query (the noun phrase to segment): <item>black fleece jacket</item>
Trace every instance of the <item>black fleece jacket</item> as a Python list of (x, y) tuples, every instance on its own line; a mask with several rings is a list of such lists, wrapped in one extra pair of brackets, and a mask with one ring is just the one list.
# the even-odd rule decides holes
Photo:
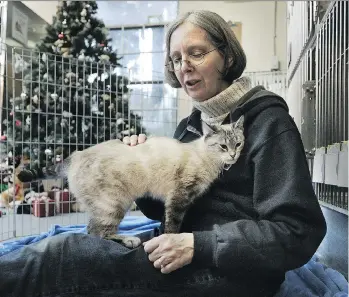
[[(314, 192), (302, 142), (297, 128), (289, 114), (287, 104), (283, 99), (261, 87), (256, 87), (248, 93), (245, 102), (229, 114), (224, 122), (235, 121), (244, 113), (245, 145), (239, 160), (214, 183), (209, 191), (195, 202), (185, 216), (181, 231), (194, 233), (194, 252), (193, 265), (214, 269), (226, 276), (247, 281), (257, 277), (262, 286), (278, 287), (284, 279), (285, 272), (300, 267), (308, 261), (316, 251), (326, 233), (326, 224), (320, 207)], [(200, 111), (194, 110), (192, 114), (178, 125), (174, 137), (183, 142), (189, 142), (200, 137), (201, 131)], [(164, 208), (163, 203), (147, 198), (137, 200), (138, 206), (148, 218), (163, 220)]]

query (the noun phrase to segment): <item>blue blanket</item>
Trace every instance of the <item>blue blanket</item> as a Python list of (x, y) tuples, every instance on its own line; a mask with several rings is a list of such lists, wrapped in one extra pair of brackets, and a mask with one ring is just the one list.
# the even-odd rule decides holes
[[(86, 225), (76, 225), (66, 226), (54, 225), (49, 231), (38, 235), (29, 236), (20, 238), (16, 240), (7, 241), (0, 243), (0, 257), (8, 253), (30, 244), (40, 241), (48, 237), (63, 233), (87, 233)], [(127, 216), (120, 222), (118, 233), (121, 234), (133, 236), (147, 231), (151, 231), (160, 226), (160, 223), (142, 216)]]
[(319, 262), (317, 256), (315, 256), (306, 264), (299, 268), (286, 273), (286, 278), (279, 291), (274, 297), (348, 297), (348, 283), (344, 276), (339, 272), (327, 267)]
[[(319, 262), (315, 255), (307, 264), (299, 268), (286, 273), (286, 278), (279, 291), (274, 297), (348, 297), (348, 283), (342, 274), (332, 269), (327, 267)], [(6, 242), (0, 244), (0, 257), (3, 255), (27, 245), (37, 242), (45, 238), (53, 236), (62, 233), (86, 233), (86, 225), (61, 226), (55, 225), (48, 232), (35, 236), (30, 236), (18, 239), (14, 241)], [(120, 225), (118, 234), (136, 235), (148, 231), (152, 231), (154, 228), (159, 227), (160, 223), (141, 216), (126, 216)]]

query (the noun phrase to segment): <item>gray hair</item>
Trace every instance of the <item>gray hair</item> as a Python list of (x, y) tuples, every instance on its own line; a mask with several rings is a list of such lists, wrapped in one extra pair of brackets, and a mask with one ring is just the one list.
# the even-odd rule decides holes
[[(202, 10), (198, 10), (194, 11), (188, 12), (169, 25), (166, 35), (166, 54), (165, 65), (167, 65), (170, 61), (170, 40), (173, 33), (180, 25), (186, 22), (189, 22), (197, 26), (206, 31), (208, 40), (217, 48), (224, 58), (224, 65), (223, 78), (225, 81), (232, 82), (241, 76), (246, 66), (246, 58), (245, 53), (232, 30), (224, 19), (214, 12)], [(167, 67), (165, 66), (165, 78), (167, 83), (174, 88), (180, 88), (181, 86), (174, 72), (169, 71)]]

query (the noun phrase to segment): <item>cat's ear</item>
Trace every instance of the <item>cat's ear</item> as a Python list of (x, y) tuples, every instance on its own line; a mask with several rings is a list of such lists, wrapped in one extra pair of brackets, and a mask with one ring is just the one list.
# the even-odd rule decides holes
[(244, 121), (244, 115), (242, 115), (237, 121), (233, 123), (233, 128), (236, 129), (243, 129), (244, 125), (243, 127)]

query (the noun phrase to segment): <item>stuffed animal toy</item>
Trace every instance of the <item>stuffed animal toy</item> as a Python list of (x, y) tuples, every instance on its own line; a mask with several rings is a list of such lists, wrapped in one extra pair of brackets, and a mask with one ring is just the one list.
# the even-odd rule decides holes
[[(14, 206), (21, 204), (24, 199), (24, 193), (23, 184), (18, 178), (18, 173), (22, 170), (21, 165), (24, 166), (30, 162), (28, 159), (21, 158), (20, 161), (16, 161), (14, 165), (8, 165), (8, 175), (2, 180), (8, 183), (8, 189), (0, 193), (0, 206), (13, 208)], [(14, 201), (16, 203), (10, 203)]]

